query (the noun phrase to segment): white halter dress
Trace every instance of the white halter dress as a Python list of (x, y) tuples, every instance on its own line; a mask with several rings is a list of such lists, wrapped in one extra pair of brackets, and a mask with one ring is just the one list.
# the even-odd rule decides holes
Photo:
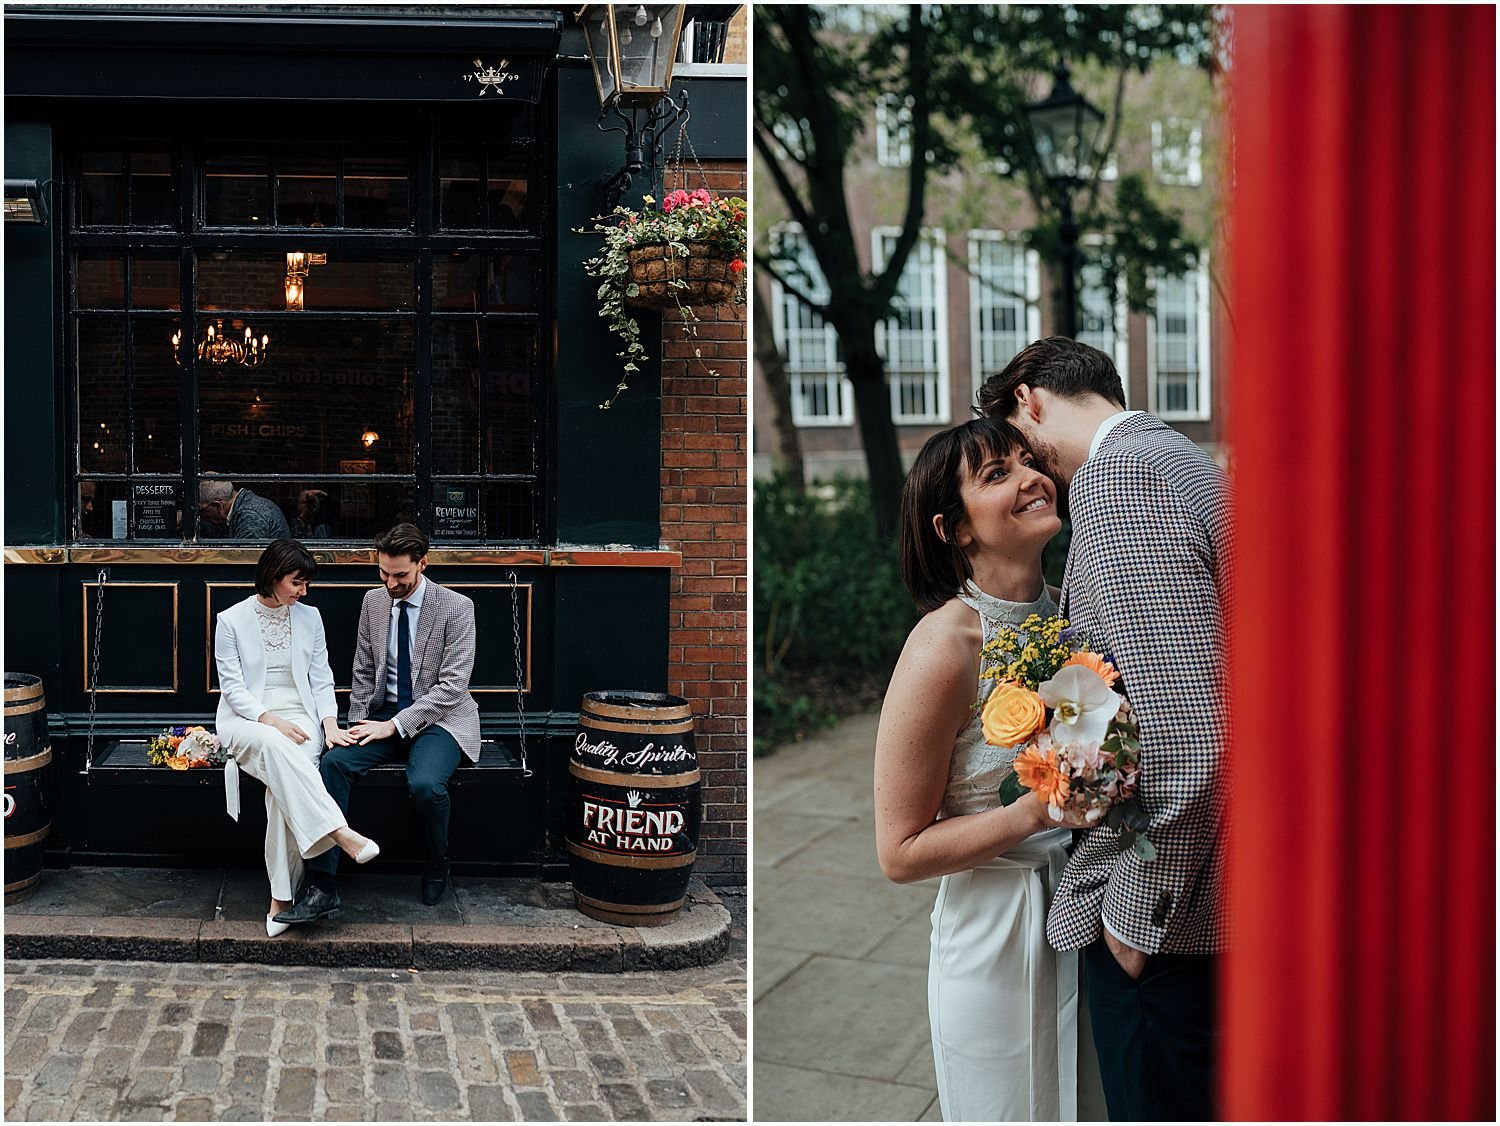
[[(928, 1001), (939, 1095), (944, 1121), (1052, 1121), (1103, 1120), (1107, 1117), (1081, 984), (1077, 951), (1054, 951), (1045, 940), (1045, 915), (1067, 859), (1068, 829), (1039, 832), (987, 864), (942, 877), (932, 916)], [(978, 709), (955, 741), (940, 817), (979, 813), (998, 805), (998, 788), (1017, 750), (991, 746), (983, 740)], [(986, 643), (1004, 625), (1019, 625), (1031, 614), (1054, 615), (1058, 609), (1046, 589), (1036, 601), (1021, 604), (990, 597), (971, 583), (959, 597), (980, 615)], [(976, 700), (982, 703), (993, 687), (993, 681), (980, 680)]]

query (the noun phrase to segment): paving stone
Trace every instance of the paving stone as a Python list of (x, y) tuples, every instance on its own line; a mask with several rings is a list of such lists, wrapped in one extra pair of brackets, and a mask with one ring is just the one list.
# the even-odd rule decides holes
[(81, 1057), (70, 1054), (53, 1054), (43, 1065), (36, 1075), (33, 1082), (33, 1094), (44, 1098), (64, 1098), (78, 1075), (82, 1065)]
[(277, 1113), (300, 1119), (310, 1118), (314, 1106), (317, 1083), (317, 1073), (313, 1068), (299, 1067), (283, 1067), (276, 1087), (274, 1108)]
[(185, 1098), (180, 1100), (174, 1109), (173, 1118), (177, 1121), (207, 1122), (213, 1118), (214, 1105), (212, 1099), (204, 1098)]
[(513, 1083), (518, 1086), (537, 1086), (543, 1082), (538, 1068), (535, 1052), (513, 1050), (504, 1052), (505, 1063)]
[(105, 1022), (106, 1014), (92, 1010), (84, 1010), (72, 1018), (62, 1040), (62, 1047), (67, 1051), (81, 1052), (95, 1041)]
[(631, 1070), (630, 1065), (622, 1057), (595, 1053), (588, 1057), (591, 1070), (599, 1077), (609, 1079), (619, 1079), (628, 1076)]
[(167, 1109), (159, 1105), (130, 1105), (123, 1108), (119, 1117), (121, 1121), (165, 1121), (167, 1117)]
[(227, 1024), (216, 1022), (201, 1023), (195, 1028), (191, 1051), (192, 1056), (205, 1057), (217, 1056), (221, 1052), (226, 1041), (229, 1030)]
[(495, 1055), (487, 1041), (481, 1038), (465, 1038), (459, 1040), (455, 1046), (460, 1076), (466, 1083), (487, 1083), (495, 1081), (498, 1075)]
[(601, 1093), (610, 1109), (613, 1117), (618, 1120), (645, 1120), (651, 1117), (639, 1091), (634, 1086), (618, 1083), (603, 1083), (601, 1087)]
[(33, 1006), (23, 1026), (32, 1033), (43, 1033), (57, 1030), (74, 1005), (72, 998), (66, 996), (44, 995), (39, 997)]
[(166, 1059), (174, 1057), (179, 1053), (184, 1039), (183, 1034), (180, 1030), (172, 1029), (161, 1029), (151, 1035), (144, 1053), (145, 1057), (149, 1059)]
[(505, 1097), (504, 1087), (479, 1085), (468, 1087), (468, 1107), (470, 1120), (478, 1122), (512, 1121), (515, 1117), (515, 1112)]
[(237, 1099), (248, 1100), (258, 1099), (265, 1089), (269, 1067), (267, 1059), (249, 1056), (239, 1056), (235, 1061), (229, 1089), (232, 1096)]
[(516, 1092), (522, 1120), (554, 1122), (559, 1120), (557, 1109), (545, 1093), (536, 1091)]
[(539, 1031), (554, 1030), (560, 1028), (560, 1023), (552, 1004), (540, 1001), (530, 1001), (525, 1003), (524, 1007), (527, 1018), (532, 1028)]
[(273, 1018), (265, 1016), (244, 1017), (241, 1023), (235, 1042), (235, 1052), (239, 1055), (261, 1056), (268, 1055), (271, 1047), (272, 1034), (275, 1023)]
[(563, 1112), (568, 1121), (605, 1121), (610, 1119), (610, 1114), (604, 1106), (598, 1104), (566, 1105)]
[(484, 1032), (483, 1016), (478, 1006), (470, 1004), (449, 1004), (446, 1008), (454, 1034), (461, 1036), (482, 1036)]
[(441, 1022), (439, 1013), (436, 1009), (425, 1011), (411, 1011), (408, 1015), (408, 1026), (413, 1032), (422, 1031), (430, 1031), (435, 1032), (441, 1030)]
[[(406, 1099), (409, 1095), (409, 1086), (405, 1069), (399, 1065), (387, 1062), (377, 1062), (371, 1070), (374, 1092), (383, 1099)], [(386, 1116), (380, 1115), (381, 1120)]]
[(374, 1121), (386, 1123), (403, 1122), (410, 1122), (415, 1118), (410, 1103), (390, 1101), (377, 1104)]
[(405, 1049), (400, 1037), (396, 1033), (388, 1031), (378, 1031), (372, 1034), (374, 1057), (381, 1060), (397, 1060), (405, 1057)]
[(325, 1049), (325, 1060), (331, 1067), (340, 1068), (358, 1067), (360, 1060), (360, 1054), (358, 1048), (353, 1045), (341, 1044), (328, 1044)]
[(8, 1043), (5, 1055), (5, 1064), (7, 1071), (14, 1072), (29, 1071), (37, 1067), (50, 1051), (48, 1040), (43, 1036), (22, 1036)]
[(358, 1012), (351, 1008), (332, 1008), (326, 1015), (325, 1031), (332, 1040), (355, 1040), (361, 1037), (360, 1022)]
[(210, 1094), (217, 1091), (222, 1078), (222, 1066), (217, 1060), (196, 1058), (184, 1061), (182, 1072), (182, 1085), (185, 1092), (196, 1094)]
[(367, 1119), (368, 1108), (357, 1104), (330, 1104), (323, 1112), (323, 1119), (330, 1121), (363, 1121)]
[(165, 1068), (139, 1068), (134, 1071), (134, 1078), (126, 1095), (127, 1101), (140, 1103), (155, 1102), (166, 1099), (173, 1089), (173, 1072)]
[(647, 1100), (655, 1107), (678, 1108), (689, 1106), (693, 1103), (692, 1093), (687, 1085), (682, 1081), (650, 1079), (645, 1082)]
[(425, 1066), (442, 1065), (447, 1063), (449, 1058), (447, 1037), (439, 1034), (433, 1035), (421, 1035), (413, 1038), (416, 1059), (418, 1063)]
[(237, 1103), (232, 1105), (220, 1116), (222, 1121), (263, 1121), (265, 1112), (257, 1105)]
[(363, 1101), (366, 1093), (366, 1086), (363, 1071), (349, 1067), (335, 1067), (324, 1072), (324, 1087), (327, 1098), (331, 1103), (354, 1103)]
[(396, 1004), (387, 1002), (373, 1002), (365, 1006), (365, 1019), (368, 1026), (374, 1029), (400, 1029), (399, 1013)]
[(157, 1020), (158, 1026), (173, 1026), (181, 1024), (190, 1018), (192, 1011), (192, 1006), (184, 1003), (171, 1003), (164, 1006)]
[(597, 1089), (587, 1073), (579, 1070), (549, 1072), (548, 1078), (559, 1099), (565, 1104), (586, 1102), (597, 1097)]
[(460, 1106), (460, 1097), (458, 1085), (453, 1076), (447, 1072), (425, 1071), (419, 1073), (417, 1086), (422, 1104), (433, 1111), (444, 1111), (456, 1109)]

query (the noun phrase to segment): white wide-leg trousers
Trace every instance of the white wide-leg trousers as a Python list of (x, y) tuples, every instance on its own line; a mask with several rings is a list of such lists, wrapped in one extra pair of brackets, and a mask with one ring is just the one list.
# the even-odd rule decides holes
[[(325, 788), (318, 767), (318, 743), (312, 738), (300, 746), (267, 724), (255, 724), (230, 746), (240, 768), (265, 783), (266, 820), (265, 857), (272, 898), (291, 902), (303, 875), (303, 862), (336, 846), (330, 834), (347, 826), (347, 820)], [(317, 729), (310, 718), (300, 712), (278, 712), (274, 713), (311, 734)]]

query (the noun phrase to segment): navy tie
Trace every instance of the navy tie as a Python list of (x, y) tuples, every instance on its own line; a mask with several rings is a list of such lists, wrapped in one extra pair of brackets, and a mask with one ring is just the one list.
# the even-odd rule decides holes
[(404, 710), (412, 705), (410, 627), (407, 612), (411, 607), (408, 601), (397, 602), (399, 612), (397, 638), (398, 657), (397, 666), (397, 710)]

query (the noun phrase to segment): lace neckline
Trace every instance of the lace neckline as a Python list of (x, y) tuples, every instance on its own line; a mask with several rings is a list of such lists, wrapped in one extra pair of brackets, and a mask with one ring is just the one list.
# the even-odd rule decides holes
[(291, 609), (290, 604), (276, 607), (267, 607), (257, 598), (255, 602), (255, 608), (258, 613), (267, 617), (288, 617)]
[(965, 603), (986, 616), (1007, 619), (1014, 617), (1019, 621), (1032, 613), (1047, 616), (1053, 612), (1055, 605), (1044, 580), (1039, 597), (1025, 602), (1018, 602), (1001, 599), (982, 591), (972, 580), (967, 580), (959, 596)]

